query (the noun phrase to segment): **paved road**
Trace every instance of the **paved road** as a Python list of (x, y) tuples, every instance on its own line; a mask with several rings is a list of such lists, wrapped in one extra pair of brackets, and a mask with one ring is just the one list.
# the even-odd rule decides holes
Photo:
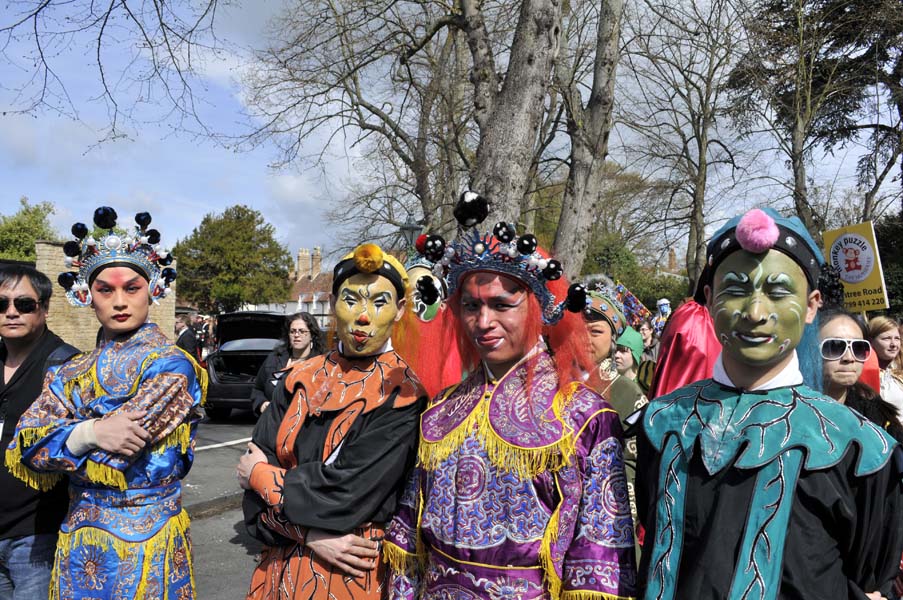
[(191, 533), (193, 548), (197, 600), (244, 600), (256, 562), (255, 557), (260, 550), (260, 544), (245, 533), (240, 509), (234, 509), (223, 513), (193, 520)]
[(241, 454), (246, 451), (246, 442), (228, 445), (223, 445), (250, 437), (255, 420), (252, 414), (235, 412), (228, 423), (204, 421), (199, 425), (194, 463), (188, 476), (183, 482), (183, 503), (192, 518), (191, 535), (192, 539), (198, 600), (243, 600), (245, 596), (260, 545), (245, 533), (240, 507), (241, 493), (235, 478), (235, 466)]

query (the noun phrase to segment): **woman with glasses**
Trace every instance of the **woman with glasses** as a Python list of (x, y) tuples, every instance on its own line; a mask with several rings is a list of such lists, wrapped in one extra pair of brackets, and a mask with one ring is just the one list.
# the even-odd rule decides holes
[(858, 381), (862, 373), (864, 364), (873, 350), (871, 345), (866, 338), (868, 333), (864, 323), (852, 315), (840, 309), (831, 309), (819, 313), (820, 327), (820, 351), (823, 361), (824, 392), (839, 402), (853, 408), (873, 422), (881, 426), (897, 440), (903, 441), (903, 430), (897, 408), (887, 402), (870, 387)]
[(284, 375), (293, 365), (323, 354), (325, 350), (323, 335), (314, 317), (306, 312), (298, 312), (286, 317), (281, 340), (271, 354), (266, 358), (257, 375), (251, 399), (254, 412), (259, 415), (263, 413), (274, 399), (275, 390), (284, 388), (278, 385)]

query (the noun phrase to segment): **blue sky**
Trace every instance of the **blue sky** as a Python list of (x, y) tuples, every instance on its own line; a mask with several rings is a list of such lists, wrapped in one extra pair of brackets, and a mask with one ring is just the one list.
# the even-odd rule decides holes
[[(135, 52), (134, 37), (119, 32), (120, 46), (107, 46), (103, 62), (113, 69), (109, 74), (124, 110), (137, 105), (134, 119), (123, 123), (127, 138), (96, 144), (109, 120), (105, 104), (97, 99), (101, 91), (90, 38), (76, 39), (69, 47), (48, 47), (51, 64), (63, 80), (79, 118), (43, 109), (19, 115), (22, 98), (13, 91), (29, 76), (28, 42), (0, 43), (0, 215), (14, 212), (22, 195), (34, 202), (50, 201), (58, 208), (52, 223), (65, 234), (74, 221), (88, 221), (95, 206), (112, 205), (124, 219), (141, 210), (150, 211), (168, 246), (189, 234), (206, 213), (217, 213), (238, 202), (257, 209), (275, 226), (279, 240), (295, 255), (299, 247), (322, 246), (326, 253), (338, 246), (322, 212), (343, 196), (345, 184), (353, 179), (352, 157), (337, 136), (321, 169), (275, 171), (268, 166), (279, 157), (275, 147), (263, 146), (250, 151), (235, 151), (204, 137), (178, 131), (174, 119), (161, 118), (167, 103), (129, 101), (142, 92), (128, 86), (126, 58)], [(222, 52), (199, 63), (200, 79), (195, 87), (205, 124), (222, 135), (237, 135), (252, 125), (244, 115), (238, 79), (240, 66), (252, 64), (246, 48), (264, 46), (268, 22), (281, 11), (288, 0), (263, 0), (220, 5), (216, 26), (218, 36), (230, 45)], [(839, 190), (853, 186), (853, 172), (859, 151), (855, 146), (816, 161), (809, 174), (822, 184), (835, 184)], [(771, 183), (757, 183), (745, 193), (743, 208), (788, 193)], [(766, 159), (759, 172), (784, 180), (790, 177), (781, 157)], [(728, 217), (736, 211), (735, 203), (723, 208), (711, 207), (712, 215)], [(306, 150), (312, 154), (321, 149), (315, 139)], [(9, 13), (0, 14), (0, 27), (9, 23)], [(613, 159), (618, 160), (618, 149), (613, 142)]]
[[(51, 201), (58, 209), (51, 222), (64, 234), (75, 221), (88, 221), (96, 205), (114, 206), (122, 221), (140, 210), (150, 211), (168, 246), (192, 232), (204, 215), (241, 202), (260, 211), (276, 228), (278, 238), (294, 256), (299, 246), (322, 246), (328, 252), (334, 238), (322, 219), (322, 211), (341, 191), (349, 176), (350, 159), (334, 158), (321, 170), (272, 170), (268, 165), (277, 158), (276, 148), (262, 147), (249, 151), (234, 151), (205, 138), (178, 132), (172, 119), (159, 121), (161, 103), (151, 102), (138, 108), (134, 119), (124, 123), (127, 138), (96, 144), (108, 122), (105, 104), (97, 101), (99, 82), (92, 49), (78, 42), (52, 57), (52, 65), (63, 80), (80, 119), (45, 109), (16, 115), (17, 98), (12, 89), (28, 74), (25, 44), (13, 42), (6, 47), (0, 62), (0, 215), (15, 213), (22, 195), (34, 202)], [(221, 134), (235, 134), (250, 126), (243, 114), (235, 66), (245, 62), (242, 47), (262, 45), (267, 21), (280, 9), (281, 1), (220, 7), (216, 33), (233, 45), (227, 51), (202, 63), (197, 95), (202, 101), (204, 122)], [(105, 62), (123, 71), (124, 63), (119, 57), (129, 49), (111, 48)], [(137, 93), (122, 84), (122, 99)], [(332, 155), (339, 156), (344, 152), (339, 147)], [(1, 26), (8, 18), (0, 17)]]

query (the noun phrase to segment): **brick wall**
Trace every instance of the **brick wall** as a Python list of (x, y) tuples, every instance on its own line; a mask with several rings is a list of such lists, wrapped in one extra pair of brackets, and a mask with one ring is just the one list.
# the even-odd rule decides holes
[[(50, 329), (69, 343), (82, 350), (93, 349), (99, 325), (91, 308), (77, 308), (70, 305), (63, 290), (56, 282), (59, 273), (66, 270), (62, 248), (62, 243), (39, 241), (35, 243), (36, 253), (35, 267), (51, 279), (54, 288), (47, 321)], [(172, 292), (157, 305), (152, 305), (150, 309), (149, 320), (159, 325), (163, 333), (173, 338), (175, 316), (176, 282), (171, 284)]]

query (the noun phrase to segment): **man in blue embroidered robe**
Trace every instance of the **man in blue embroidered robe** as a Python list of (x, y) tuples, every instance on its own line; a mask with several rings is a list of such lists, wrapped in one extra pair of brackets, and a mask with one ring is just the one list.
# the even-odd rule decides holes
[(69, 483), (69, 510), (60, 528), (50, 585), (43, 598), (61, 600), (194, 600), (195, 594), (188, 516), (181, 504), (181, 482), (193, 463), (194, 443), (207, 376), (191, 357), (172, 344), (155, 324), (147, 322), (151, 303), (165, 296), (175, 273), (169, 255), (159, 244), (159, 231), (146, 229), (152, 218), (146, 213), (136, 214), (137, 229), (125, 239), (115, 230), (117, 214), (110, 207), (95, 210), (94, 225), (108, 233), (91, 236), (85, 224), (76, 223), (71, 230), (78, 240), (67, 242), (63, 249), (78, 273), (64, 272), (58, 279), (72, 305), (93, 310), (101, 326), (102, 342), (93, 351), (82, 353), (47, 371), (40, 397), (21, 415), (4, 460), (11, 473), (36, 489), (48, 490), (65, 477)]
[(903, 547), (903, 532), (900, 451), (891, 438), (865, 418), (802, 383), (818, 380), (810, 366), (818, 367), (816, 345), (808, 340), (820, 302), (817, 281), (823, 260), (820, 251), (797, 218), (782, 218), (777, 213), (756, 210), (728, 222), (709, 243), (707, 266), (701, 281), (722, 347), (712, 379), (698, 381), (654, 400), (644, 413), (638, 445), (637, 493), (640, 517), (647, 531), (639, 577), (647, 599), (828, 599), (889, 597)]

